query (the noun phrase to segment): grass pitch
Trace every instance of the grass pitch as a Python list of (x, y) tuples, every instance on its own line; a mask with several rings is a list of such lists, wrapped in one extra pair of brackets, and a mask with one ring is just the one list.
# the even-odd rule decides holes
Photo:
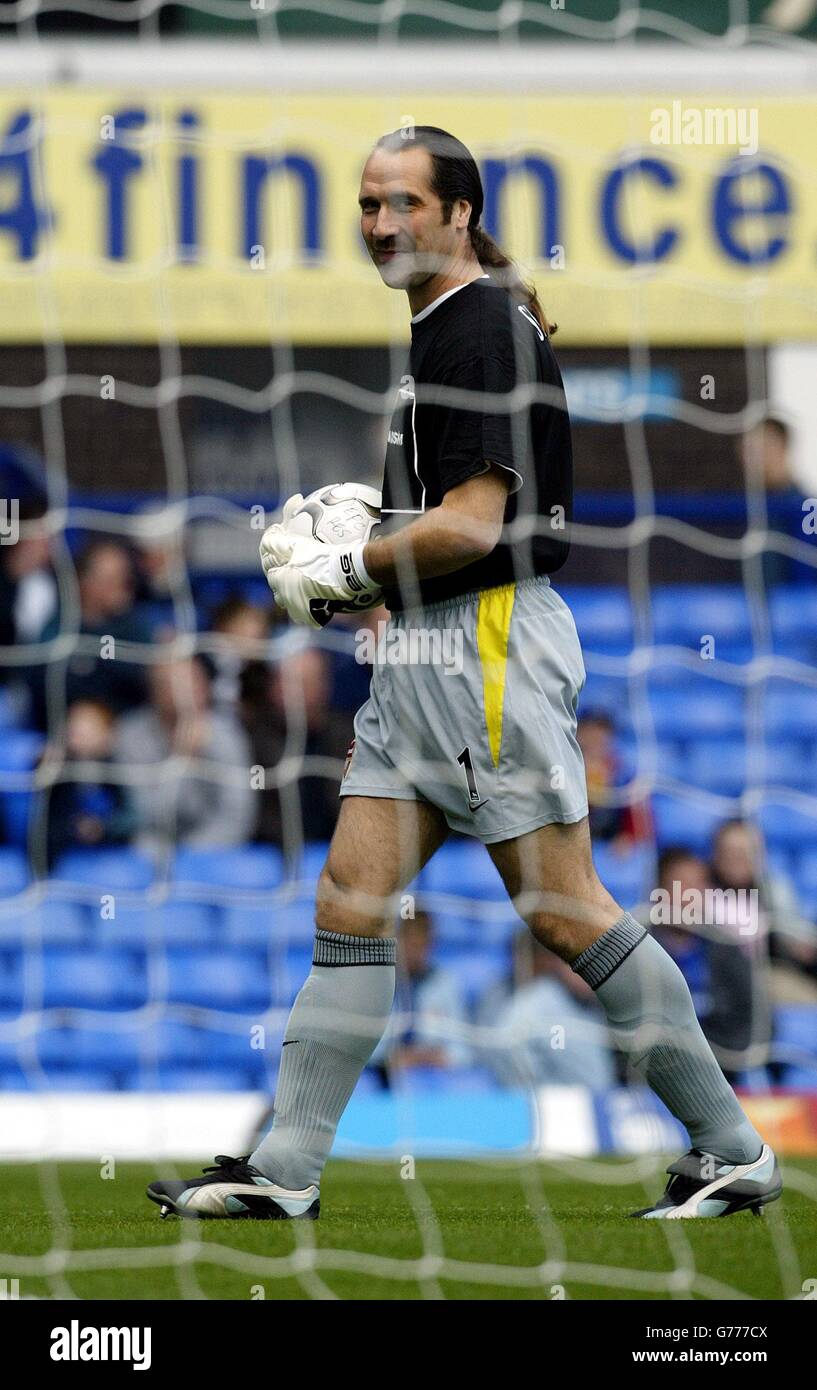
[[(744, 1213), (724, 1221), (648, 1222), (627, 1220), (627, 1213), (661, 1192), (664, 1181), (662, 1161), (646, 1159), (508, 1163), (417, 1161), (414, 1177), (405, 1176), (409, 1164), (329, 1161), (322, 1188), (323, 1214), (318, 1222), (163, 1221), (143, 1190), (155, 1176), (174, 1176), (174, 1165), (118, 1164), (113, 1178), (87, 1163), (0, 1166), (3, 1200), (0, 1215), (0, 1279), (19, 1279), (19, 1295), (134, 1300), (465, 1299), (802, 1299), (804, 1281), (817, 1275), (817, 1160), (794, 1159), (784, 1165), (785, 1195), (760, 1218)], [(178, 1175), (195, 1175), (198, 1165), (186, 1162), (176, 1167)]]

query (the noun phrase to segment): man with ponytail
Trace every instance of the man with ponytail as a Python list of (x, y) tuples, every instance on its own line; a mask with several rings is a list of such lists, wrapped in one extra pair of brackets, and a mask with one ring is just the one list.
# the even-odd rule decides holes
[[(351, 547), (274, 538), (282, 550), (266, 577), (293, 620), (315, 624), (315, 604), (382, 590), (391, 616), (385, 647), (401, 659), (375, 662), (370, 698), (356, 716), (354, 742), (341, 786), (341, 811), (317, 892), (314, 964), (288, 1019), (271, 1130), (247, 1159), (222, 1158), (200, 1179), (152, 1185), (151, 1197), (186, 1215), (317, 1216), (321, 1175), (341, 1114), (387, 1023), (394, 991), (396, 907), (404, 890), (453, 829), (484, 842), (517, 909), (539, 941), (563, 959), (594, 989), (634, 1079), (650, 1086), (687, 1129), (693, 1147), (671, 1167), (666, 1193), (639, 1217), (706, 1217), (759, 1208), (781, 1192), (776, 1159), (743, 1112), (702, 1034), (684, 978), (672, 959), (600, 883), (592, 862), (584, 765), (576, 737), (577, 702), (586, 674), (572, 615), (549, 581), (567, 558), (572, 495), (571, 433), (548, 324), (535, 291), (480, 224), (484, 197), (478, 167), (465, 145), (438, 127), (413, 126), (382, 136), (365, 164), (359, 192), (362, 236), (385, 285), (406, 292), (411, 313), (411, 345), (387, 439), (380, 535)], [(459, 652), (455, 666), (440, 654)]]

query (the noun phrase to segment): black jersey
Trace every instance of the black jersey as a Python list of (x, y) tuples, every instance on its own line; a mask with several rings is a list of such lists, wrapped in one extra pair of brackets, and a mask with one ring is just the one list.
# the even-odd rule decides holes
[[(449, 489), (487, 470), (491, 462), (507, 469), (512, 478), (505, 511), (505, 526), (521, 521), (511, 541), (502, 539), (489, 555), (447, 575), (422, 581), (409, 577), (385, 591), (384, 600), (392, 610), (492, 587), (560, 569), (567, 557), (566, 525), (572, 518), (572, 453), (569, 421), (562, 397), (542, 399), (562, 392), (561, 376), (549, 341), (526, 306), (519, 306), (506, 290), (487, 277), (472, 282), (442, 298), (412, 320), (412, 340), (407, 373), (403, 376), (388, 436), (382, 496), (383, 533), (390, 533), (429, 508), (438, 506)], [(533, 399), (523, 388), (536, 384), (556, 388)], [(462, 400), (440, 400), (440, 388), (463, 392)], [(507, 393), (516, 391), (518, 398), (509, 402)]]

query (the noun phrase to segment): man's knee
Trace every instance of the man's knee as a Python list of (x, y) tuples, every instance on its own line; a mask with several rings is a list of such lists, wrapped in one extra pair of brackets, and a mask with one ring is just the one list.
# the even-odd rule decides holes
[(315, 903), (315, 925), (320, 930), (369, 936), (383, 934), (390, 900), (358, 882), (350, 882), (333, 867), (330, 859), (324, 867), (318, 879)]
[(569, 885), (563, 881), (528, 895), (522, 894), (517, 905), (535, 938), (543, 945), (568, 962), (572, 961), (617, 920), (622, 911), (600, 882), (591, 866), (590, 873)]

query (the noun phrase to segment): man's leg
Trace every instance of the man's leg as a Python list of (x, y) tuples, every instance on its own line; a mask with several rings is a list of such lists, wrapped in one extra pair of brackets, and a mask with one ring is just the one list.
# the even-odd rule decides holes
[(514, 840), (487, 846), (513, 900), (536, 938), (567, 962), (594, 990), (605, 1011), (617, 1045), (625, 1051), (635, 1074), (648, 1084), (686, 1128), (694, 1146), (734, 1164), (754, 1161), (762, 1151), (762, 1140), (742, 1110), (713, 1055), (698, 1022), (686, 982), (674, 961), (630, 914), (623, 911), (599, 881), (593, 865), (587, 819), (571, 825), (552, 824)]
[(354, 796), (342, 798), (340, 814), (316, 896), (316, 936), (312, 970), (293, 1006), (287, 1026), (276, 1093), (272, 1128), (250, 1157), (250, 1163), (277, 1184), (294, 1191), (318, 1184), (341, 1116), (360, 1075), (385, 1030), (393, 1000), (395, 983), (394, 923), (398, 907), (395, 899), (446, 838), (449, 831), (442, 813), (426, 802)]

